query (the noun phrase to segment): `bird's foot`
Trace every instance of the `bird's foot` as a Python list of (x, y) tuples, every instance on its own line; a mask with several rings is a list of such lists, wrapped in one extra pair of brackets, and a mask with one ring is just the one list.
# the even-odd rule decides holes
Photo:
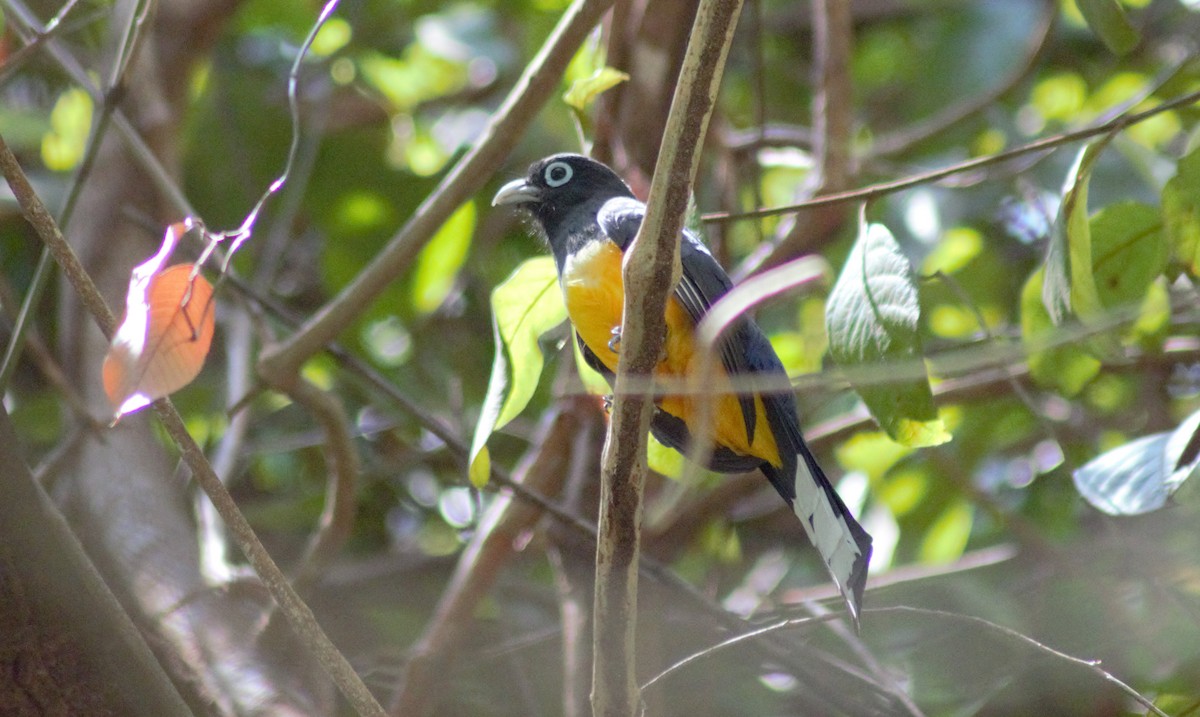
[(606, 413), (610, 413), (613, 405), (613, 394), (607, 394), (602, 397), (603, 408)]
[(618, 325), (612, 328), (611, 332), (612, 336), (607, 344), (608, 349), (614, 353), (618, 352), (620, 343), (621, 341), (622, 327)]

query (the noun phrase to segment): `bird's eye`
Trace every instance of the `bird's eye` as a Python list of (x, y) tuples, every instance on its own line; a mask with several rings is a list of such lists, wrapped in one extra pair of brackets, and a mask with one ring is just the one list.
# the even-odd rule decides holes
[(551, 187), (559, 187), (567, 183), (573, 177), (573, 170), (567, 163), (560, 161), (556, 161), (547, 166), (544, 172), (545, 183)]

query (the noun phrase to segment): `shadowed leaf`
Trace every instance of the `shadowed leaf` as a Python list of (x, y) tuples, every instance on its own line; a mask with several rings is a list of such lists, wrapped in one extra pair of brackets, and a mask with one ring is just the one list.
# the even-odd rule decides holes
[[(882, 224), (865, 224), (829, 297), (826, 312), (830, 352), (835, 362), (846, 367), (876, 367), (878, 375), (885, 375), (894, 363), (918, 364), (923, 359), (918, 331), (920, 309), (911, 267), (892, 235)], [(875, 419), (893, 440), (909, 446), (937, 445), (950, 439), (934, 407), (928, 379), (922, 366), (920, 377), (883, 383), (855, 383), (855, 388)]]
[(1132, 50), (1140, 41), (1138, 33), (1130, 22), (1118, 0), (1077, 0), (1078, 7), (1089, 27), (1114, 54), (1123, 55)]

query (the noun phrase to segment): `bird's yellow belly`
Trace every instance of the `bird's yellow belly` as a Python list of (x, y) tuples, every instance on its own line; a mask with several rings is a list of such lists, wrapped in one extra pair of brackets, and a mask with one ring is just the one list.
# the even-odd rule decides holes
[[(596, 240), (566, 260), (561, 281), (567, 312), (576, 330), (586, 345), (606, 367), (615, 372), (619, 355), (608, 346), (622, 322), (623, 305), (622, 252), (614, 243)], [(747, 436), (740, 403), (735, 395), (729, 392), (729, 378), (718, 363), (718, 378), (710, 395), (667, 394), (659, 396), (657, 403), (662, 410), (684, 421), (691, 433), (695, 435), (694, 419), (700, 400), (714, 400), (715, 443), (742, 455), (751, 455), (780, 466), (778, 451), (761, 399), (755, 396), (757, 416), (753, 440)], [(696, 369), (694, 334), (694, 325), (686, 310), (673, 295), (668, 301), (665, 318), (667, 329), (665, 352), (656, 369), (656, 375), (678, 386)]]

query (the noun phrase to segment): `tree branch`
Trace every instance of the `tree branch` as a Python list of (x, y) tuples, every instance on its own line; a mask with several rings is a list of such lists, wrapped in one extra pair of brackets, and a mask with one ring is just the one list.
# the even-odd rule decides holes
[(650, 396), (630, 392), (630, 382), (652, 374), (661, 354), (664, 336), (664, 312), (668, 297), (679, 277), (679, 236), (709, 119), (714, 108), (725, 61), (742, 2), (738, 0), (704, 0), (697, 12), (653, 178), (646, 216), (626, 255), (623, 267), (625, 292), (622, 325), (622, 354), (614, 384), (614, 406), (603, 458), (594, 616), (593, 714), (599, 717), (625, 717), (638, 713), (640, 702), (634, 663), (642, 485), (646, 469), (646, 438), (654, 406)]
[(499, 167), (524, 129), (557, 87), (562, 70), (613, 0), (575, 0), (473, 146), (443, 178), (437, 187), (370, 265), (283, 344), (263, 350), (258, 366), (259, 374), (273, 385), (283, 385), (292, 380), (301, 365), (334, 338), (404, 270), (426, 242), (462, 203), (478, 190)]
[[(230, 528), (239, 546), (281, 608), (295, 632), (300, 636), (360, 715), (384, 716), (384, 712), (345, 658), (330, 641), (308, 607), (294, 590), (254, 533), (252, 528), (186, 428), (181, 417), (167, 398), (153, 403), (157, 416), (180, 451), (183, 459)], [(40, 199), (33, 190), (11, 151), (0, 135), (0, 168), (18, 200), (24, 214), (40, 237), (51, 250), (62, 269), (107, 337), (111, 338), (116, 322), (115, 317)]]
[(1144, 111), (1133, 113), (1124, 113), (1110, 120), (1088, 127), (1043, 138), (1003, 152), (976, 158), (931, 171), (918, 173), (892, 181), (878, 183), (857, 189), (818, 197), (792, 205), (757, 209), (746, 212), (705, 214), (701, 218), (705, 223), (726, 222), (788, 214), (830, 205), (856, 201), (867, 201), (980, 168), (1000, 164), (1025, 155), (1052, 150), (1060, 146), (1119, 131), (1164, 112), (1180, 108), (1200, 101), (1200, 91), (1193, 91), (1176, 97)]

